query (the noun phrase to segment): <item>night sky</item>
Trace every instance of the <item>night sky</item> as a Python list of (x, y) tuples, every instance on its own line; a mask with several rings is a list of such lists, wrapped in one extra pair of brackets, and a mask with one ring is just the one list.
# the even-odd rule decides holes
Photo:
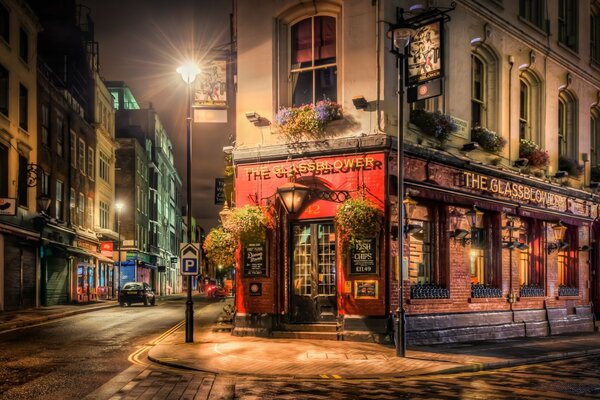
[[(80, 3), (90, 8), (95, 27), (95, 39), (99, 43), (100, 75), (107, 80), (122, 80), (129, 86), (141, 107), (147, 107), (151, 104), (157, 112), (173, 143), (176, 167), (182, 179), (184, 192), (186, 187), (186, 130), (185, 126), (186, 106), (186, 85), (175, 70), (185, 60), (195, 58), (201, 64), (203, 60), (210, 58), (210, 50), (228, 46), (230, 35), (229, 24), (232, 2), (227, 0), (80, 0)], [(226, 124), (193, 124), (192, 212), (206, 230), (217, 224), (217, 214), (223, 206), (214, 206), (214, 178), (223, 176), (222, 147), (232, 144), (233, 132)]]

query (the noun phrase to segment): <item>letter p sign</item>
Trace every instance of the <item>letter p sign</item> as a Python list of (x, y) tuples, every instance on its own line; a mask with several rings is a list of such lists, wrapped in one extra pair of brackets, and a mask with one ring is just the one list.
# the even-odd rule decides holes
[(198, 275), (200, 271), (199, 270), (199, 248), (198, 244), (186, 243), (188, 244), (181, 244), (180, 248), (181, 272), (182, 275)]

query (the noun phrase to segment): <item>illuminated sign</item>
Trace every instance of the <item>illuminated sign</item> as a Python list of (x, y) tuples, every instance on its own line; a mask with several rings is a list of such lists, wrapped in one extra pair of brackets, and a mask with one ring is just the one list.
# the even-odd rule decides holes
[(466, 188), (494, 194), (513, 200), (517, 200), (522, 202), (533, 203), (547, 207), (562, 210), (567, 210), (567, 197), (542, 190), (529, 185), (513, 182), (506, 181), (502, 179), (482, 175), (470, 172), (463, 171), (463, 176), (464, 180), (463, 184)]

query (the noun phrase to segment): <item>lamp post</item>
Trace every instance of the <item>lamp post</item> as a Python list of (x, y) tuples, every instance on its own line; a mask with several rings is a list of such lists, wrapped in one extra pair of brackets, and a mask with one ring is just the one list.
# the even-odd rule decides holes
[[(191, 85), (199, 71), (198, 67), (193, 62), (189, 62), (176, 69), (187, 85), (187, 115), (186, 119), (187, 141), (187, 153), (186, 184), (187, 206), (188, 243), (191, 243), (191, 215), (192, 211), (191, 180), (192, 139), (191, 112)], [(193, 307), (191, 283), (192, 283), (191, 275), (187, 275), (187, 296), (185, 316), (185, 343), (193, 343)]]
[(398, 92), (397, 103), (397, 150), (398, 154), (397, 169), (397, 186), (398, 206), (397, 204), (398, 230), (397, 236), (398, 244), (399, 284), (399, 301), (397, 313), (398, 315), (396, 329), (396, 355), (399, 357), (405, 357), (406, 349), (406, 327), (404, 303), (404, 291), (403, 287), (404, 283), (403, 268), (405, 234), (404, 225), (404, 206), (402, 201), (404, 193), (404, 172), (403, 168), (404, 160), (404, 154), (403, 142), (404, 138), (403, 117), (403, 98), (404, 92), (403, 73), (404, 51), (415, 31), (411, 24), (408, 23), (403, 19), (403, 9), (397, 9), (397, 16), (395, 24), (391, 24), (388, 30), (387, 35), (392, 44), (392, 53), (397, 57), (397, 88)]
[(118, 258), (118, 263), (117, 286), (117, 293), (116, 295), (118, 299), (120, 293), (121, 263), (121, 242), (120, 217), (123, 206), (122, 202), (117, 202), (115, 205), (117, 213), (117, 220), (118, 242), (117, 246)]

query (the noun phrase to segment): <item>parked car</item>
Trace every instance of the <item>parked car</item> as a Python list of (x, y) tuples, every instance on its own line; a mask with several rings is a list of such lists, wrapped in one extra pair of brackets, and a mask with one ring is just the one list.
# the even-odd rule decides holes
[(146, 306), (150, 305), (154, 306), (156, 301), (155, 294), (152, 288), (147, 283), (143, 282), (127, 282), (121, 289), (119, 296), (119, 304), (122, 308), (126, 303), (129, 307), (133, 303), (142, 303)]

